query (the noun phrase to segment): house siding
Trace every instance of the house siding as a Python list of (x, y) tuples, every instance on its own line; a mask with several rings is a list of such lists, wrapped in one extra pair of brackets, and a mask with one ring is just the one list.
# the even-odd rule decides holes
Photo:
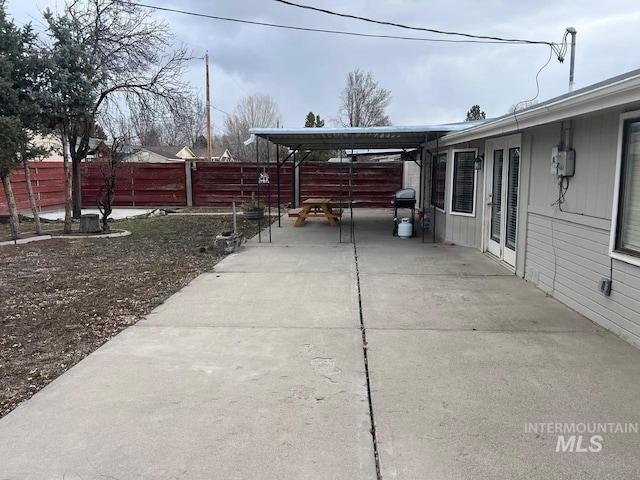
[(476, 187), (475, 192), (475, 207), (474, 216), (467, 216), (451, 214), (451, 188), (453, 173), (453, 150), (469, 150), (476, 149), (478, 154), (484, 153), (484, 141), (479, 140), (456, 146), (450, 150), (447, 159), (447, 184), (446, 205), (448, 214), (446, 220), (444, 236), (445, 241), (464, 246), (473, 247), (480, 249), (482, 245), (482, 226), (484, 189), (483, 170), (477, 171)]
[(447, 215), (439, 209), (435, 209), (435, 223), (434, 227), (435, 233), (435, 240), (441, 242), (445, 240), (445, 234), (447, 230)]
[[(529, 200), (526, 209), (526, 230), (524, 260), (525, 279), (535, 284), (544, 291), (598, 324), (612, 331), (636, 346), (640, 348), (640, 268), (611, 258), (609, 254), (609, 245), (614, 192), (619, 117), (623, 110), (620, 109), (573, 119), (573, 147), (576, 152), (576, 168), (574, 177), (570, 177), (561, 212), (554, 204), (559, 196), (557, 178), (550, 173), (551, 147), (559, 144), (562, 137), (562, 123), (557, 123), (528, 130), (522, 143), (530, 148)], [(610, 297), (603, 295), (599, 289), (599, 280), (612, 277), (613, 287)]]
[(450, 215), (447, 220), (447, 232), (446, 241), (459, 245), (471, 247), (480, 248), (481, 236), (481, 216), (477, 211), (475, 217), (470, 217), (454, 215)]
[[(618, 145), (621, 113), (640, 111), (640, 71), (635, 71), (545, 102), (512, 116), (505, 116), (475, 127), (447, 135), (438, 142), (443, 148), (462, 148), (483, 140), (487, 142), (502, 141), (520, 134), (521, 147), (515, 273), (598, 324), (640, 348), (640, 266), (638, 260), (628, 261), (609, 253), (617, 192), (616, 175), (619, 158)], [(571, 146), (575, 151), (575, 175), (569, 179), (561, 207), (557, 204), (560, 194), (558, 179), (551, 171), (552, 148), (565, 142), (563, 129), (571, 126)], [(455, 221), (450, 214), (440, 223), (446, 227), (445, 239), (461, 238), (461, 243), (472, 243), (482, 251), (486, 251), (490, 209), (485, 206), (489, 199), (485, 199), (481, 214), (476, 205), (476, 213), (484, 218), (474, 228), (479, 242), (470, 234), (463, 235), (463, 230), (473, 226), (451, 224)], [(612, 292), (608, 297), (599, 290), (601, 279), (612, 279)], [(490, 176), (485, 170), (485, 187)], [(433, 141), (427, 146), (434, 149), (437, 144)]]

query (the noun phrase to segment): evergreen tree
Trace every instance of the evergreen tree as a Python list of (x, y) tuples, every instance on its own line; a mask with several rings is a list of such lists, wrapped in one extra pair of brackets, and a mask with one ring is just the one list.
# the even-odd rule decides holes
[(485, 112), (481, 110), (479, 105), (473, 105), (469, 111), (468, 110), (467, 115), (465, 121), (472, 121), (484, 119), (486, 118), (486, 116)]
[(0, 96), (1, 100), (0, 105), (0, 176), (5, 192), (10, 213), (10, 226), (12, 238), (20, 238), (20, 231), (17, 207), (8, 175), (22, 163), (42, 152), (33, 147), (31, 131), (37, 129), (38, 119), (38, 109), (32, 98), (32, 81), (36, 71), (34, 59), (34, 46), (35, 38), (29, 25), (19, 30), (13, 22), (7, 19), (5, 0), (0, 0)]
[(309, 112), (305, 120), (305, 127), (308, 128), (313, 128), (315, 127), (320, 128), (324, 127), (325, 123), (320, 117), (320, 115), (314, 115), (314, 113), (313, 112)]
[[(306, 161), (326, 161), (332, 157), (334, 152), (327, 150), (317, 150), (306, 153), (303, 153), (303, 156), (306, 156)], [(312, 112), (309, 112), (305, 119), (305, 128), (320, 128), (324, 127), (325, 123), (321, 118), (320, 115), (316, 115)]]
[(93, 87), (91, 80), (95, 73), (90, 61), (90, 52), (78, 34), (81, 30), (72, 17), (54, 17), (50, 11), (45, 11), (45, 17), (49, 25), (49, 34), (55, 40), (51, 47), (43, 49), (43, 70), (38, 87), (38, 99), (48, 126), (59, 133), (62, 140), (65, 177), (65, 215), (64, 230), (66, 234), (71, 232), (72, 207), (71, 138), (73, 126), (79, 123), (89, 123), (93, 125), (92, 109), (95, 101)]

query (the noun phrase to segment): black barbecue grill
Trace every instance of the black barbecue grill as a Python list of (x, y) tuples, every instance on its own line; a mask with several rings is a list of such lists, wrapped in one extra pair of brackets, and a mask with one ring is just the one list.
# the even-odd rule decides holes
[[(398, 216), (398, 208), (411, 209), (411, 223), (413, 228), (414, 224), (416, 197), (414, 189), (409, 188), (407, 189), (402, 189), (397, 191), (392, 202), (394, 209), (394, 223), (393, 234), (395, 237), (398, 233), (398, 225), (399, 221)], [(416, 232), (414, 228), (411, 235), (416, 237)]]

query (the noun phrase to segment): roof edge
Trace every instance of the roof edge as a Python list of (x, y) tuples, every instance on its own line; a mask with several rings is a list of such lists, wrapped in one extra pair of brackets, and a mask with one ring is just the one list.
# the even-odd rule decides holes
[(258, 127), (250, 128), (249, 132), (254, 135), (264, 137), (270, 134), (290, 135), (295, 134), (299, 134), (324, 135), (329, 134), (333, 135), (342, 134), (370, 134), (393, 133), (421, 133), (444, 132), (468, 129), (488, 121), (486, 120), (477, 120), (479, 121), (461, 122), (445, 124), (403, 126), (358, 127), (319, 127), (279, 128), (266, 128)]
[(516, 133), (525, 129), (577, 116), (595, 111), (614, 107), (635, 101), (640, 101), (640, 68), (626, 73), (554, 98), (515, 113), (502, 116), (465, 130), (448, 133), (440, 139), (440, 145), (445, 146), (486, 137), (511, 134)]

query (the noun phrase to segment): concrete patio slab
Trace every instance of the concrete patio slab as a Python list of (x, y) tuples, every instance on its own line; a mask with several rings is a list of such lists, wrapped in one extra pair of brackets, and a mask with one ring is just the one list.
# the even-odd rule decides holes
[[(579, 424), (640, 422), (638, 403), (640, 396), (640, 352), (609, 333), (557, 333), (417, 331), (368, 330), (369, 365), (382, 479), (511, 479), (623, 479), (640, 478), (640, 461), (637, 454), (640, 446), (640, 433), (603, 433), (599, 453), (555, 453), (559, 434), (527, 430), (528, 423)], [(583, 437), (582, 448), (591, 447), (591, 434)]]
[[(440, 329), (457, 330), (479, 330), (570, 331), (598, 331), (603, 329), (556, 300), (546, 296), (543, 292), (513, 275), (503, 276), (415, 275), (368, 275), (362, 274), (360, 278), (363, 314), (368, 328)], [(477, 265), (484, 265), (483, 259), (479, 258)]]
[[(402, 238), (393, 235), (394, 227), (394, 211), (391, 207), (386, 209), (359, 209), (355, 211), (354, 215), (357, 221), (355, 233), (356, 241), (359, 246), (372, 246), (385, 248), (394, 247), (403, 249), (416, 247), (420, 248), (424, 247), (424, 243), (432, 243), (432, 234), (425, 231), (424, 242), (422, 232), (418, 223), (416, 214), (414, 231), (417, 237), (407, 238)], [(399, 220), (403, 217), (410, 217), (410, 212), (405, 209), (399, 212)]]
[[(121, 208), (115, 207), (109, 217), (115, 220), (118, 220), (130, 218), (134, 218), (150, 214), (156, 208)], [(65, 212), (64, 209), (58, 210), (40, 213), (41, 218), (53, 221), (63, 221), (65, 216)], [(100, 215), (100, 211), (96, 208), (82, 208), (82, 214), (96, 214)]]
[[(403, 240), (393, 236), (390, 210), (354, 211), (355, 244), (340, 243), (338, 230), (317, 219), (295, 229), (291, 218), (283, 218), (283, 227), (272, 228), (272, 242), (252, 240), (236, 255), (228, 256), (210, 273), (200, 276), (141, 321), (83, 361), (0, 421), (0, 479), (175, 478), (183, 479), (290, 478), (377, 479), (368, 403), (372, 402), (382, 479), (640, 479), (640, 433), (603, 432), (600, 452), (590, 452), (591, 435), (579, 445), (588, 452), (555, 453), (559, 433), (530, 430), (537, 424), (640, 424), (640, 351), (549, 297), (474, 249), (425, 243), (420, 237)], [(371, 397), (367, 395), (359, 306), (366, 335)]]
[(242, 479), (255, 478), (309, 479), (375, 478), (367, 395), (361, 352), (360, 331), (348, 330), (186, 328), (137, 326), (130, 328), (62, 376), (0, 422), (0, 479), (81, 479), (100, 478), (141, 479), (198, 478)]
[(418, 239), (401, 240), (396, 237), (394, 243), (387, 243), (383, 246), (362, 245), (357, 241), (357, 250), (359, 262), (359, 269), (362, 274), (383, 274), (387, 275), (400, 274), (415, 274), (426, 275), (439, 274), (491, 276), (514, 276), (506, 268), (497, 262), (473, 249), (437, 244), (421, 244)]
[[(214, 271), (219, 272), (227, 272), (240, 273), (244, 272), (263, 273), (320, 273), (343, 274), (355, 274), (355, 262), (352, 244), (341, 244), (337, 243), (332, 245), (309, 245), (305, 247), (294, 245), (289, 246), (275, 245), (267, 252), (255, 243), (245, 247), (238, 253), (230, 255), (221, 263), (215, 266)], [(265, 244), (258, 244), (261, 247)]]
[(146, 325), (277, 327), (356, 328), (360, 327), (357, 288), (352, 274), (293, 273), (209, 273), (200, 276), (157, 308), (140, 323)]
[(299, 227), (293, 227), (296, 219), (288, 217), (285, 211), (280, 220), (281, 226), (278, 226), (278, 222), (273, 223), (271, 227), (271, 238), (270, 240), (268, 226), (266, 225), (260, 236), (256, 236), (248, 241), (247, 245), (258, 244), (264, 246), (294, 245), (298, 246), (339, 244), (341, 243), (348, 244), (352, 242), (350, 213), (345, 211), (337, 227), (332, 227), (325, 218), (320, 218), (308, 219)]

